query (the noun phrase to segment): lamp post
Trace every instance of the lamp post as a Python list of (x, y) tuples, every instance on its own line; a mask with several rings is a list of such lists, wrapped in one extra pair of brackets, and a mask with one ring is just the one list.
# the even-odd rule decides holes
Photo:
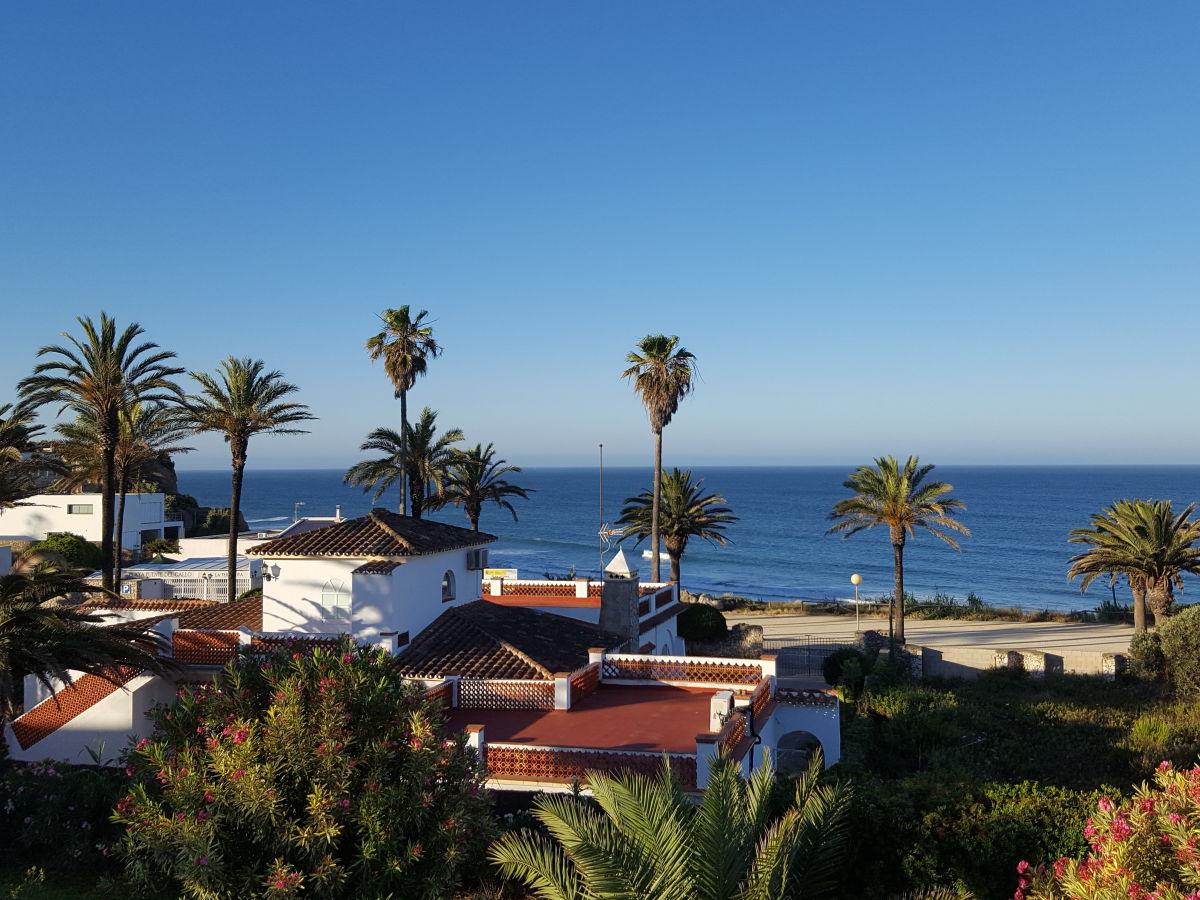
[(854, 585), (855, 591), (856, 630), (861, 632), (860, 619), (859, 590), (862, 579), (860, 574), (855, 573), (850, 576), (850, 582)]

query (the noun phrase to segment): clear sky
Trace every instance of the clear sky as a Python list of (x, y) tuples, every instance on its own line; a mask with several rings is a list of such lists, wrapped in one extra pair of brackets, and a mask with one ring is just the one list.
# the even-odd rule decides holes
[[(648, 332), (676, 333), (699, 358), (702, 380), (665, 433), (666, 464), (856, 464), (883, 453), (916, 453), (936, 464), (1200, 462), (1200, 413), (1194, 404), (1200, 315), (1200, 4), (1190, 2), (620, 2), (83, 2), (2, 4), (0, 12), (0, 403), (33, 365), (36, 348), (100, 309), (139, 323), (189, 369), (210, 369), (226, 354), (259, 356), (294, 380), (319, 419), (308, 436), (252, 442), (251, 467), (348, 466), (369, 429), (399, 420), (388, 382), (362, 351), (384, 307), (428, 308), (444, 350), (409, 397), (520, 465), (592, 464), (600, 441), (613, 465), (649, 462), (652, 445), (643, 409), (619, 374), (631, 345)], [(228, 460), (220, 443), (203, 439), (181, 468), (221, 468)]]

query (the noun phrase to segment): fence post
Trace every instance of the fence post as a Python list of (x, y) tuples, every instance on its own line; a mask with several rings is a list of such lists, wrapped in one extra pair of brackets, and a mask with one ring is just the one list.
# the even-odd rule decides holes
[(763, 654), (759, 657), (762, 670), (762, 678), (769, 678), (774, 677), (777, 673), (776, 669), (777, 665), (777, 654)]
[(554, 710), (569, 710), (571, 707), (571, 673), (556, 673), (553, 675), (554, 691)]

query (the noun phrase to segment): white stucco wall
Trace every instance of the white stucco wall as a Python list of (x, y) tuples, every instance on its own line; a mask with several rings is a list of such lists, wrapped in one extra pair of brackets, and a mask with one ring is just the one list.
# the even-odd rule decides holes
[(364, 561), (357, 559), (273, 559), (266, 556), (263, 561), (273, 577), (263, 584), (263, 630), (267, 632), (325, 633), (343, 633), (349, 631), (349, 622), (326, 618), (321, 603), (321, 594), (326, 584), (332, 579), (341, 579), (347, 591), (352, 589), (352, 570)]
[(810, 733), (820, 741), (826, 767), (833, 766), (841, 757), (841, 738), (839, 708), (836, 704), (812, 706), (779, 703), (762, 731), (763, 744), (774, 752), (781, 738), (790, 732), (801, 731)]
[(23, 761), (56, 759), (74, 763), (88, 764), (93, 762), (87, 748), (100, 752), (104, 760), (116, 759), (129, 743), (152, 733), (152, 724), (145, 714), (157, 703), (169, 703), (174, 697), (175, 689), (171, 680), (147, 675), (133, 680), (123, 689), (118, 689), (54, 732), (26, 749), (22, 749), (12, 733), (11, 725), (4, 726), (11, 759)]
[[(360, 641), (374, 643), (382, 631), (409, 632), (413, 638), (450, 607), (472, 602), (480, 597), (481, 575), (480, 571), (467, 571), (467, 550), (455, 550), (429, 556), (409, 558), (388, 576), (354, 576), (354, 637)], [(441, 587), (445, 571), (453, 571), (455, 582), (455, 599), (451, 602), (443, 602)]]
[[(35, 540), (44, 539), (50, 532), (71, 532), (96, 543), (102, 540), (102, 519), (101, 494), (97, 493), (79, 494), (42, 494), (31, 497), (25, 503), (29, 504), (0, 511), (0, 533), (13, 537), (20, 536)], [(141, 531), (154, 531), (161, 537), (164, 527), (183, 527), (181, 522), (164, 521), (163, 494), (159, 493), (127, 494), (121, 544), (128, 549), (141, 548)], [(89, 505), (93, 508), (91, 513), (68, 513), (68, 506)]]

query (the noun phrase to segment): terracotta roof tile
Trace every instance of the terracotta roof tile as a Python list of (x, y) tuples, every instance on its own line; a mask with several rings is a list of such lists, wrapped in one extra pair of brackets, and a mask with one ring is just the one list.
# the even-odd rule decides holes
[(428, 520), (402, 516), (384, 509), (374, 509), (366, 516), (337, 523), (296, 535), (279, 538), (250, 548), (248, 554), (259, 557), (303, 557), (318, 556), (360, 558), (421, 556), (455, 549), (479, 546), (498, 539), (493, 535)]
[(90, 608), (95, 608), (111, 610), (156, 611), (182, 611), (203, 608), (218, 605), (219, 601), (193, 598), (149, 599), (116, 600), (101, 598), (92, 598), (80, 605)]
[(239, 635), (235, 632), (176, 630), (172, 637), (172, 647), (173, 657), (176, 662), (187, 664), (224, 666), (236, 657), (240, 643)]
[(402, 564), (396, 561), (374, 560), (359, 566), (352, 571), (352, 574), (362, 574), (389, 575)]
[(37, 705), (12, 722), (12, 729), (22, 749), (26, 749), (54, 732), (141, 674), (140, 670), (123, 666), (115, 672), (112, 682), (97, 675), (85, 674), (52, 697)]
[(452, 672), (471, 678), (545, 679), (557, 672), (574, 671), (587, 663), (589, 647), (617, 647), (622, 639), (586, 622), (527, 609), (506, 607), (480, 600), (447, 610), (417, 637), (395, 660), (402, 673), (414, 677), (439, 677)]
[(178, 617), (178, 628), (192, 630), (233, 631), (243, 627), (253, 631), (262, 631), (262, 598), (260, 594), (226, 603), (219, 603), (209, 606), (182, 612)]

